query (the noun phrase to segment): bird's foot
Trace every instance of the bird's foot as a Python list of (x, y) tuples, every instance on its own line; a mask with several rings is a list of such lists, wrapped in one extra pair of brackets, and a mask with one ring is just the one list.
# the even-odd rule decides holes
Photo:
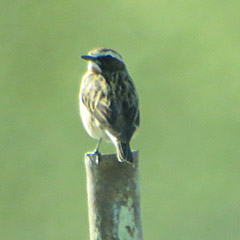
[(101, 154), (98, 150), (95, 150), (95, 151), (87, 153), (87, 156), (91, 156), (95, 157), (96, 164), (99, 165), (100, 164)]

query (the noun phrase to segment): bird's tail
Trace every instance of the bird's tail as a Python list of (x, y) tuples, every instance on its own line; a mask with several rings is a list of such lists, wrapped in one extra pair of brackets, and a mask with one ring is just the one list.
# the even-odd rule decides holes
[(131, 163), (133, 162), (133, 158), (129, 143), (127, 143), (117, 142), (116, 146), (117, 152), (117, 156), (119, 161), (122, 162), (126, 161)]

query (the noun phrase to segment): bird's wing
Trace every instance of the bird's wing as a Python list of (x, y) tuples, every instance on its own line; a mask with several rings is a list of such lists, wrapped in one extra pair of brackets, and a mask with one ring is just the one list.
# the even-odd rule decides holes
[(116, 95), (115, 99), (111, 102), (113, 113), (111, 117), (112, 123), (111, 122), (112, 133), (119, 139), (124, 142), (130, 141), (131, 138), (136, 129), (139, 125), (139, 102), (136, 90), (133, 82), (129, 75), (125, 75), (119, 85), (120, 91), (116, 91)]
[(105, 79), (102, 75), (98, 74), (90, 74), (83, 79), (82, 90), (81, 89), (82, 95), (82, 100), (83, 104), (87, 107), (88, 111), (92, 114), (93, 117), (97, 118), (97, 119), (101, 125), (108, 125), (110, 112), (110, 102), (108, 99), (109, 87)]

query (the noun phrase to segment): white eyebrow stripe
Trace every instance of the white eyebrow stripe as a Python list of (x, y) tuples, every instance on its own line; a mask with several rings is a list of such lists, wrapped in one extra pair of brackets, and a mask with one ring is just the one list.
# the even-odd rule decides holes
[(119, 55), (114, 53), (115, 52), (109, 51), (105, 52), (103, 53), (105, 54), (102, 54), (98, 52), (96, 52), (90, 53), (91, 56), (96, 57), (105, 57), (110, 56), (117, 59), (118, 60), (122, 62), (123, 62), (123, 60)]

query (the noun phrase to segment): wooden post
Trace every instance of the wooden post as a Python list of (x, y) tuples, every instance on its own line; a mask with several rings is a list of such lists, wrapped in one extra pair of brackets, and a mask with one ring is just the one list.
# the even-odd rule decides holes
[(138, 151), (133, 152), (133, 164), (118, 162), (116, 154), (106, 155), (101, 155), (99, 166), (96, 162), (96, 155), (85, 155), (85, 162), (87, 177), (88, 205), (90, 230), (90, 236), (91, 240), (142, 240), (142, 227), (141, 223), (140, 200), (139, 173), (138, 167)]

